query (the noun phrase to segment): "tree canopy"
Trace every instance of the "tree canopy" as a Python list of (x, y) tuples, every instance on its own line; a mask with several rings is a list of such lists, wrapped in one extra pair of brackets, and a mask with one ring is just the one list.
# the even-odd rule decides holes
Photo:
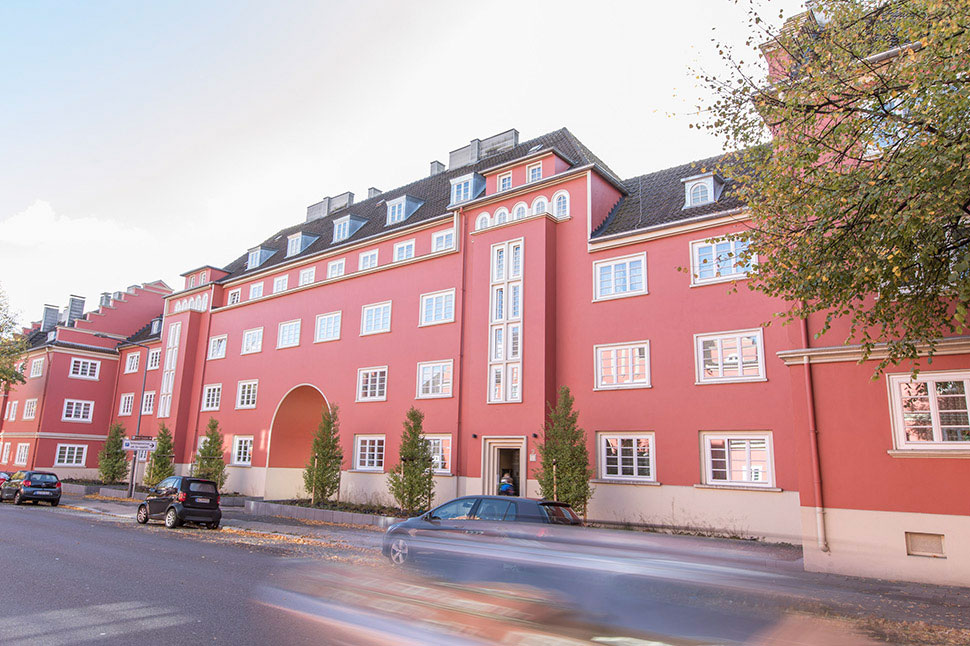
[(718, 135), (727, 149), (740, 151), (728, 156), (719, 171), (732, 180), (751, 213), (750, 228), (741, 234), (758, 261), (748, 286), (789, 301), (781, 316), (790, 319), (823, 312), (822, 335), (836, 319), (845, 317), (852, 325), (845, 343), (862, 343), (863, 357), (869, 357), (877, 344), (885, 343), (885, 354), (876, 371), (905, 359), (916, 359), (923, 348), (931, 355), (939, 337), (966, 330), (970, 292), (970, 6), (969, 0), (816, 0), (807, 13), (788, 19), (779, 30), (767, 26), (776, 18), (752, 3), (748, 11), (747, 53), (715, 41), (730, 72), (700, 73), (713, 95), (700, 125)]
[(10, 311), (6, 295), (0, 287), (0, 384), (12, 385), (25, 382), (22, 364), (22, 356), (26, 348), (25, 344), (13, 315)]

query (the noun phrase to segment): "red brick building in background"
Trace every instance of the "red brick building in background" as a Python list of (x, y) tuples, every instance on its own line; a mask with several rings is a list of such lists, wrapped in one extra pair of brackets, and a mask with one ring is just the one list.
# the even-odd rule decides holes
[[(187, 471), (210, 417), (218, 420), (227, 442), (228, 489), (275, 500), (303, 495), (301, 476), (323, 405), (339, 405), (344, 463), (340, 499), (387, 501), (386, 473), (396, 460), (405, 411), (413, 404), (425, 413), (425, 432), (436, 450), (437, 499), (495, 491), (501, 474), (510, 472), (521, 494), (538, 495), (534, 473), (546, 408), (561, 384), (572, 388), (596, 471), (590, 519), (663, 525), (703, 532), (803, 543), (808, 568), (955, 584), (970, 582), (970, 555), (957, 547), (970, 538), (970, 513), (961, 493), (970, 483), (970, 448), (952, 414), (967, 416), (970, 369), (967, 338), (944, 340), (940, 357), (911, 384), (905, 364), (876, 382), (852, 346), (816, 347), (809, 342), (821, 321), (762, 327), (784, 304), (743, 288), (748, 268), (736, 261), (737, 244), (722, 237), (744, 226), (746, 214), (730, 178), (715, 174), (715, 158), (623, 180), (565, 128), (522, 143), (513, 129), (452, 151), (448, 166), (433, 161), (427, 176), (391, 191), (369, 190), (366, 200), (345, 192), (308, 207), (305, 221), (281, 230), (224, 267), (204, 266), (185, 273), (183, 288), (171, 294), (158, 282), (139, 289), (154, 308), (110, 329), (148, 347), (111, 343), (90, 335), (100, 317), (92, 314), (56, 328), (56, 347), (31, 341), (27, 372), (42, 353), (62, 355), (63, 368), (46, 398), (55, 414), (25, 423), (23, 404), (37, 386), (37, 377), (7, 393), (0, 435), (0, 470), (21, 467), (5, 447), (34, 442), (27, 465), (67, 472), (57, 443), (79, 426), (64, 420), (70, 401), (94, 401), (91, 423), (70, 442), (85, 449), (70, 473), (91, 473), (109, 421), (121, 421), (131, 434), (141, 405), (143, 433), (154, 434), (162, 422), (174, 432), (177, 470)], [(71, 374), (75, 358), (102, 360), (97, 388)], [(835, 331), (822, 338), (835, 344), (843, 338)]]

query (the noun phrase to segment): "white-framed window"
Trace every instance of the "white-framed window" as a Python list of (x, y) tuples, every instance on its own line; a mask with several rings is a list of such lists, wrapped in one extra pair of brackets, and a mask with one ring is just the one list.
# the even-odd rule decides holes
[(277, 349), (293, 347), (298, 346), (300, 342), (301, 319), (280, 323), (278, 329), (278, 338)]
[(395, 244), (393, 248), (393, 257), (395, 262), (413, 258), (415, 254), (415, 240), (412, 239)]
[(359, 253), (358, 270), (366, 270), (372, 268), (377, 267), (379, 258), (378, 253), (379, 249), (374, 249), (370, 251)]
[(207, 272), (204, 271), (199, 274), (199, 285), (204, 285), (207, 281)]
[(387, 379), (388, 370), (387, 366), (378, 366), (376, 367), (360, 368), (358, 371), (358, 378), (357, 397), (356, 401), (360, 402), (371, 401), (386, 401)]
[(70, 421), (91, 422), (93, 418), (94, 401), (75, 400), (71, 399), (65, 399), (62, 417), (62, 421)]
[(512, 220), (520, 220), (524, 218), (528, 215), (528, 206), (524, 202), (520, 202), (513, 207), (511, 217)]
[(690, 206), (696, 206), (705, 204), (711, 201), (710, 191), (706, 183), (702, 182), (699, 182), (692, 185), (689, 192), (689, 200)]
[(472, 180), (471, 178), (461, 181), (453, 182), (452, 187), (452, 198), (451, 203), (456, 204), (468, 201), (471, 197), (471, 188)]
[(757, 258), (744, 259), (748, 249), (747, 242), (743, 240), (715, 239), (695, 241), (690, 244), (692, 269), (691, 276), (692, 285), (698, 285), (743, 279), (747, 276)]
[(298, 286), (302, 286), (306, 285), (311, 284), (315, 281), (315, 267), (303, 268), (299, 273)]
[(489, 321), (489, 331), (487, 401), (491, 403), (509, 403), (522, 401), (522, 366), (521, 362), (522, 334), (522, 307), (523, 239), (492, 244), (490, 273), (491, 295)]
[(970, 371), (921, 371), (915, 380), (911, 380), (909, 373), (888, 375), (887, 380), (896, 449), (968, 450), (970, 444)]
[(217, 336), (211, 337), (210, 336), (208, 352), (208, 359), (211, 360), (224, 358), (226, 356), (227, 342), (227, 334)]
[(6, 442), (2, 444), (2, 455), (0, 455), (0, 464), (6, 464), (8, 461), (10, 456), (11, 442)]
[(602, 300), (633, 296), (647, 293), (646, 267), (646, 253), (641, 253), (633, 255), (597, 261), (593, 263), (594, 286), (594, 300)]
[(765, 379), (765, 372), (762, 328), (744, 330), (694, 335), (695, 349), (696, 383), (701, 384), (747, 381), (761, 381)]
[(716, 484), (773, 487), (774, 478), (771, 433), (702, 433), (702, 444), (704, 448), (705, 476), (705, 484)]
[(17, 449), (14, 461), (14, 465), (19, 466), (26, 466), (28, 462), (30, 443), (17, 443)]
[(553, 215), (557, 218), (565, 218), (569, 216), (569, 192), (562, 190), (553, 195), (552, 204)]
[(355, 453), (354, 466), (356, 470), (373, 471), (383, 471), (384, 461), (384, 455), (385, 435), (355, 435)]
[(37, 398), (25, 400), (23, 415), (22, 420), (31, 420), (35, 419), (36, 413)]
[(504, 173), (497, 176), (497, 191), (504, 191), (508, 190), (512, 188), (512, 175), (511, 171)]
[(54, 467), (66, 467), (85, 466), (86, 451), (87, 445), (58, 444), (56, 448), (56, 453)]
[(160, 366), (161, 348), (155, 348), (149, 350), (147, 356), (146, 370), (157, 370)]
[(154, 411), (156, 392), (154, 391), (147, 391), (143, 394), (143, 398), (141, 411), (143, 415), (152, 415)]
[(638, 388), (650, 387), (649, 341), (644, 340), (630, 343), (607, 344), (594, 346), (594, 353), (596, 385), (596, 390)]
[(125, 393), (120, 396), (119, 409), (118, 416), (127, 416), (131, 415), (133, 411), (134, 393)]
[[(239, 303), (241, 300), (241, 288), (237, 288), (229, 291), (228, 293), (227, 304), (232, 305)], [(253, 298), (252, 294), (249, 298)]]
[(193, 275), (189, 277), (188, 282), (188, 288), (192, 288), (195, 287), (196, 283), (196, 277), (197, 276)]
[[(137, 351), (131, 352), (126, 355), (125, 368), (124, 373), (132, 373), (138, 370), (140, 359), (140, 352)], [(73, 360), (72, 362), (72, 372), (73, 370)]]
[(421, 295), (420, 305), (421, 309), (421, 313), (420, 326), (440, 324), (454, 321), (454, 313), (455, 289), (450, 289)]
[[(70, 366), (69, 377), (77, 379), (98, 380), (100, 371), (101, 361), (72, 357)], [(125, 373), (137, 370), (138, 360), (138, 353), (127, 354), (127, 364), (131, 364), (131, 356), (135, 358), (133, 370), (128, 370), (126, 365)]]
[(387, 210), (386, 225), (389, 225), (401, 222), (405, 219), (405, 196), (396, 200), (387, 202)]
[(476, 220), (476, 230), (483, 230), (489, 228), (491, 225), (491, 220), (490, 216), (487, 212), (479, 215)]
[(289, 257), (300, 253), (302, 249), (302, 233), (297, 233), (289, 236), (287, 242), (287, 249), (286, 256)]
[(261, 352), (263, 332), (263, 328), (254, 328), (256, 329), (245, 330), (243, 333), (241, 354), (247, 354), (256, 353)]
[(392, 301), (386, 301), (386, 302), (362, 306), (361, 325), (361, 336), (365, 335), (390, 332)]
[(348, 238), (350, 234), (350, 220), (348, 216), (339, 220), (334, 220), (333, 241), (334, 243), (342, 241)]
[(345, 271), (345, 259), (338, 259), (340, 260), (335, 260), (328, 263), (327, 274), (328, 279), (339, 277), (344, 275)]
[(258, 386), (258, 380), (246, 380), (237, 382), (237, 388), (236, 409), (252, 409), (256, 407)]
[(531, 209), (533, 215), (545, 214), (549, 212), (548, 201), (545, 197), (539, 196), (533, 201)]
[(449, 474), (451, 465), (451, 451), (452, 439), (451, 435), (441, 435), (436, 434), (424, 436), (430, 445), (432, 456), (432, 468), (435, 473), (440, 474)]
[(526, 167), (527, 181), (530, 183), (538, 181), (542, 179), (542, 162), (537, 162)]
[(29, 378), (35, 378), (39, 377), (43, 375), (44, 361), (44, 357), (31, 360), (31, 364)]
[(157, 417), (166, 419), (170, 414), (172, 395), (174, 390), (175, 376), (178, 361), (181, 326), (181, 322), (175, 322), (170, 325), (168, 330), (162, 376)]
[(454, 248), (454, 229), (448, 229), (448, 230), (436, 232), (432, 234), (432, 251), (434, 252), (446, 250)]
[(453, 365), (452, 359), (446, 361), (424, 362), (417, 364), (417, 384), (416, 399), (443, 398), (452, 397)]
[(654, 438), (654, 433), (624, 433), (604, 432), (598, 434), (599, 472), (601, 478), (608, 479), (638, 481), (656, 481)]
[(282, 292), (286, 290), (288, 286), (288, 275), (283, 275), (273, 278), (273, 294)]
[(257, 248), (249, 251), (247, 259), (247, 269), (252, 269), (256, 267), (260, 264), (261, 249)]
[(321, 314), (316, 317), (315, 338), (315, 342), (323, 342), (340, 340), (342, 311), (338, 311), (324, 314)]
[(252, 458), (254, 438), (251, 436), (234, 436), (233, 440), (232, 465), (237, 466), (250, 466), (252, 462)]
[(7, 407), (6, 418), (10, 421), (15, 421), (19, 402), (20, 401), (9, 401)]
[(249, 299), (252, 300), (263, 296), (263, 284), (264, 283), (261, 282), (250, 285), (249, 292)]
[(202, 401), (201, 410), (206, 411), (218, 411), (221, 405), (221, 400), (222, 384), (210, 384), (204, 386)]

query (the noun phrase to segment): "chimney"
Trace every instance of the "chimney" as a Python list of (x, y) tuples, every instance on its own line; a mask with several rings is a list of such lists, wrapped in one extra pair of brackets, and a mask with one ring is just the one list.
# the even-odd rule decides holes
[(69, 300), (67, 318), (67, 326), (72, 327), (75, 321), (83, 317), (84, 311), (85, 298), (74, 295), (70, 295)]
[(99, 307), (109, 307), (111, 304), (111, 293), (107, 292), (102, 292), (100, 296), (99, 303)]
[(57, 306), (49, 305), (45, 305), (43, 309), (43, 314), (41, 326), (41, 331), (45, 332), (54, 329), (57, 325), (59, 314), (59, 309)]
[(324, 217), (329, 213), (330, 198), (326, 197), (321, 201), (307, 207), (307, 211), (306, 222), (310, 222)]
[(122, 298), (122, 294), (124, 294), (120, 291), (115, 291), (112, 295), (112, 300), (116, 301), (120, 301)]
[(351, 206), (354, 201), (354, 194), (349, 191), (330, 198), (330, 207), (328, 213), (332, 213), (340, 209)]
[(437, 160), (435, 160), (430, 163), (430, 177), (444, 172), (445, 168), (444, 164)]
[(368, 190), (368, 199), (370, 199), (378, 196), (382, 194), (382, 191), (374, 187), (370, 187)]
[(449, 152), (449, 168), (453, 169), (469, 165), (475, 163), (480, 160), (481, 146), (481, 141), (478, 139), (473, 139), (468, 146)]

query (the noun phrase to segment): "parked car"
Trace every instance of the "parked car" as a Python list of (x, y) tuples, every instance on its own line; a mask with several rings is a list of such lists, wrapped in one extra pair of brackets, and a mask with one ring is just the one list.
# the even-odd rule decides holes
[(173, 529), (187, 522), (199, 524), (210, 529), (218, 529), (221, 521), (220, 497), (217, 486), (214, 481), (184, 476), (173, 476), (165, 479), (149, 490), (148, 498), (137, 508), (136, 519), (138, 523), (145, 524), (152, 519), (164, 520), (166, 527)]
[(382, 545), (382, 554), (396, 564), (403, 564), (412, 559), (416, 552), (428, 551), (427, 540), (453, 535), (457, 537), (469, 536), (474, 537), (482, 536), (515, 537), (528, 538), (541, 536), (541, 530), (535, 524), (548, 524), (580, 526), (584, 524), (567, 503), (532, 498), (482, 495), (461, 497), (443, 504), (419, 516), (391, 525), (386, 531)]
[(36, 471), (18, 471), (9, 476), (0, 489), (0, 501), (11, 500), (18, 505), (28, 501), (36, 504), (41, 501), (49, 502), (51, 506), (56, 506), (60, 503), (61, 491), (61, 484), (55, 473)]
[(10, 479), (10, 475), (9, 473), (4, 471), (0, 471), (0, 487), (2, 487), (5, 482)]

